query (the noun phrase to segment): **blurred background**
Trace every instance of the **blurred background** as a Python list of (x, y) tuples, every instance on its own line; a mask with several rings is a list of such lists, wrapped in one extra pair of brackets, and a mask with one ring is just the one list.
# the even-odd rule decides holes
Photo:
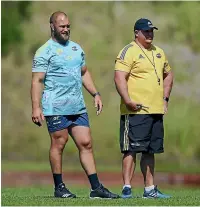
[[(32, 60), (36, 50), (50, 38), (49, 17), (53, 12), (60, 10), (68, 14), (71, 22), (71, 39), (81, 45), (86, 54), (86, 62), (104, 102), (104, 110), (100, 116), (96, 116), (92, 97), (84, 90), (86, 104), (88, 108), (93, 139), (94, 152), (98, 170), (102, 172), (110, 171), (115, 172), (121, 172), (121, 155), (119, 147), (119, 109), (120, 99), (115, 89), (113, 78), (115, 59), (121, 49), (133, 40), (133, 27), (136, 20), (142, 17), (148, 18), (160, 29), (155, 34), (154, 44), (164, 49), (175, 75), (175, 81), (169, 104), (169, 111), (165, 118), (165, 153), (156, 156), (156, 171), (160, 172), (191, 173), (200, 174), (200, 112), (199, 108), (200, 100), (200, 90), (199, 86), (200, 74), (200, 29), (199, 24), (200, 2), (122, 2), (118, 1), (108, 2), (34, 2), (18, 1), (8, 2), (3, 1), (1, 5), (1, 33), (2, 103), (2, 172), (21, 171), (50, 171), (48, 156), (50, 140), (45, 124), (40, 128), (33, 124), (31, 120), (31, 106), (30, 93)], [(78, 152), (71, 138), (64, 151), (63, 166), (65, 171), (82, 171), (79, 161)]]

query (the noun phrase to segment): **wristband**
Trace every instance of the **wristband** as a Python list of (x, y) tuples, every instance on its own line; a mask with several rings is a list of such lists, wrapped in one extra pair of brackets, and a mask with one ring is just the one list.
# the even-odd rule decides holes
[(167, 102), (169, 101), (169, 98), (167, 97), (162, 98)]
[(94, 96), (99, 95), (100, 97), (100, 93), (98, 92), (95, 93), (91, 96), (96, 97)]

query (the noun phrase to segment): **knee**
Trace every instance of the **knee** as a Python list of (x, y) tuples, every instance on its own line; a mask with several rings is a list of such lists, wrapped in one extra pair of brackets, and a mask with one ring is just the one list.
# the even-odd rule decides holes
[(63, 151), (64, 148), (66, 143), (67, 143), (68, 139), (68, 136), (63, 136), (62, 134), (62, 136), (54, 134), (56, 135), (52, 136), (51, 143), (51, 148), (53, 148), (60, 151)]
[(86, 151), (91, 150), (92, 150), (92, 144), (91, 140), (87, 139), (85, 140), (83, 140), (80, 144), (80, 150), (88, 150)]

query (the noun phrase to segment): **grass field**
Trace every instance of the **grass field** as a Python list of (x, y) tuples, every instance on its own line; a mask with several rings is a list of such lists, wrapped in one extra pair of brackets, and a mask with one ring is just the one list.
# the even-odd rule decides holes
[[(10, 161), (2, 160), (1, 165), (2, 169), (1, 167), (2, 172), (15, 172), (26, 171), (37, 172), (46, 171), (50, 172), (50, 166), (48, 160), (45, 162), (24, 161), (22, 162)], [(190, 174), (195, 173), (200, 173), (200, 169), (196, 163), (196, 165), (192, 165), (189, 167), (183, 165), (181, 166), (176, 163), (173, 163), (170, 159), (170, 162), (159, 163), (159, 165), (156, 165), (156, 172), (180, 173), (186, 173)], [(98, 172), (121, 172), (121, 161), (116, 164), (109, 165), (97, 164)], [(68, 162), (68, 163), (63, 165), (63, 171), (70, 172), (75, 172), (73, 171), (79, 172), (83, 172), (83, 170), (79, 162), (80, 161), (77, 161), (77, 165)], [(136, 172), (140, 172), (140, 167), (138, 163), (136, 167)], [(137, 162), (139, 163), (139, 158), (137, 158)]]
[[(47, 187), (13, 188), (2, 188), (2, 193), (1, 202), (2, 206), (95, 206), (99, 205), (104, 206), (130, 206), (137, 205), (154, 206), (152, 205), (159, 206), (189, 206), (200, 205), (200, 189), (190, 188), (176, 188), (174, 187), (170, 189), (167, 188), (163, 189), (165, 193), (172, 195), (173, 197), (169, 199), (159, 199), (155, 200), (143, 199), (141, 198), (143, 189), (135, 189), (134, 192), (136, 198), (123, 200), (125, 199), (109, 200), (102, 200), (98, 199), (92, 200), (88, 198), (89, 194), (89, 188), (81, 186), (80, 187), (76, 186), (76, 187), (69, 186), (71, 191), (79, 197), (75, 199), (63, 199), (53, 198), (52, 193), (52, 187)], [(112, 191), (116, 193), (120, 193), (121, 189), (120, 188), (111, 188)]]

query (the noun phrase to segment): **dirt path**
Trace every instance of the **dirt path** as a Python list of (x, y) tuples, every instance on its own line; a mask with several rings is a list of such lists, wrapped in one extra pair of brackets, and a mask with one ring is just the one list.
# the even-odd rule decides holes
[[(2, 183), (2, 187), (20, 187), (34, 185), (49, 185), (53, 184), (53, 181), (52, 176), (50, 172), (2, 172), (2, 176), (1, 179)], [(156, 173), (155, 182), (158, 185), (189, 185), (193, 186), (200, 187), (200, 174), (184, 174), (164, 173)], [(121, 173), (117, 172), (103, 172), (98, 174), (101, 181), (101, 182), (107, 186), (116, 186), (122, 185), (122, 178)], [(89, 184), (86, 175), (82, 172), (64, 172), (63, 174), (63, 178), (66, 183), (70, 184), (85, 185), (89, 186)], [(133, 186), (143, 186), (143, 179), (141, 174), (140, 173), (136, 173), (134, 177), (132, 182)]]

